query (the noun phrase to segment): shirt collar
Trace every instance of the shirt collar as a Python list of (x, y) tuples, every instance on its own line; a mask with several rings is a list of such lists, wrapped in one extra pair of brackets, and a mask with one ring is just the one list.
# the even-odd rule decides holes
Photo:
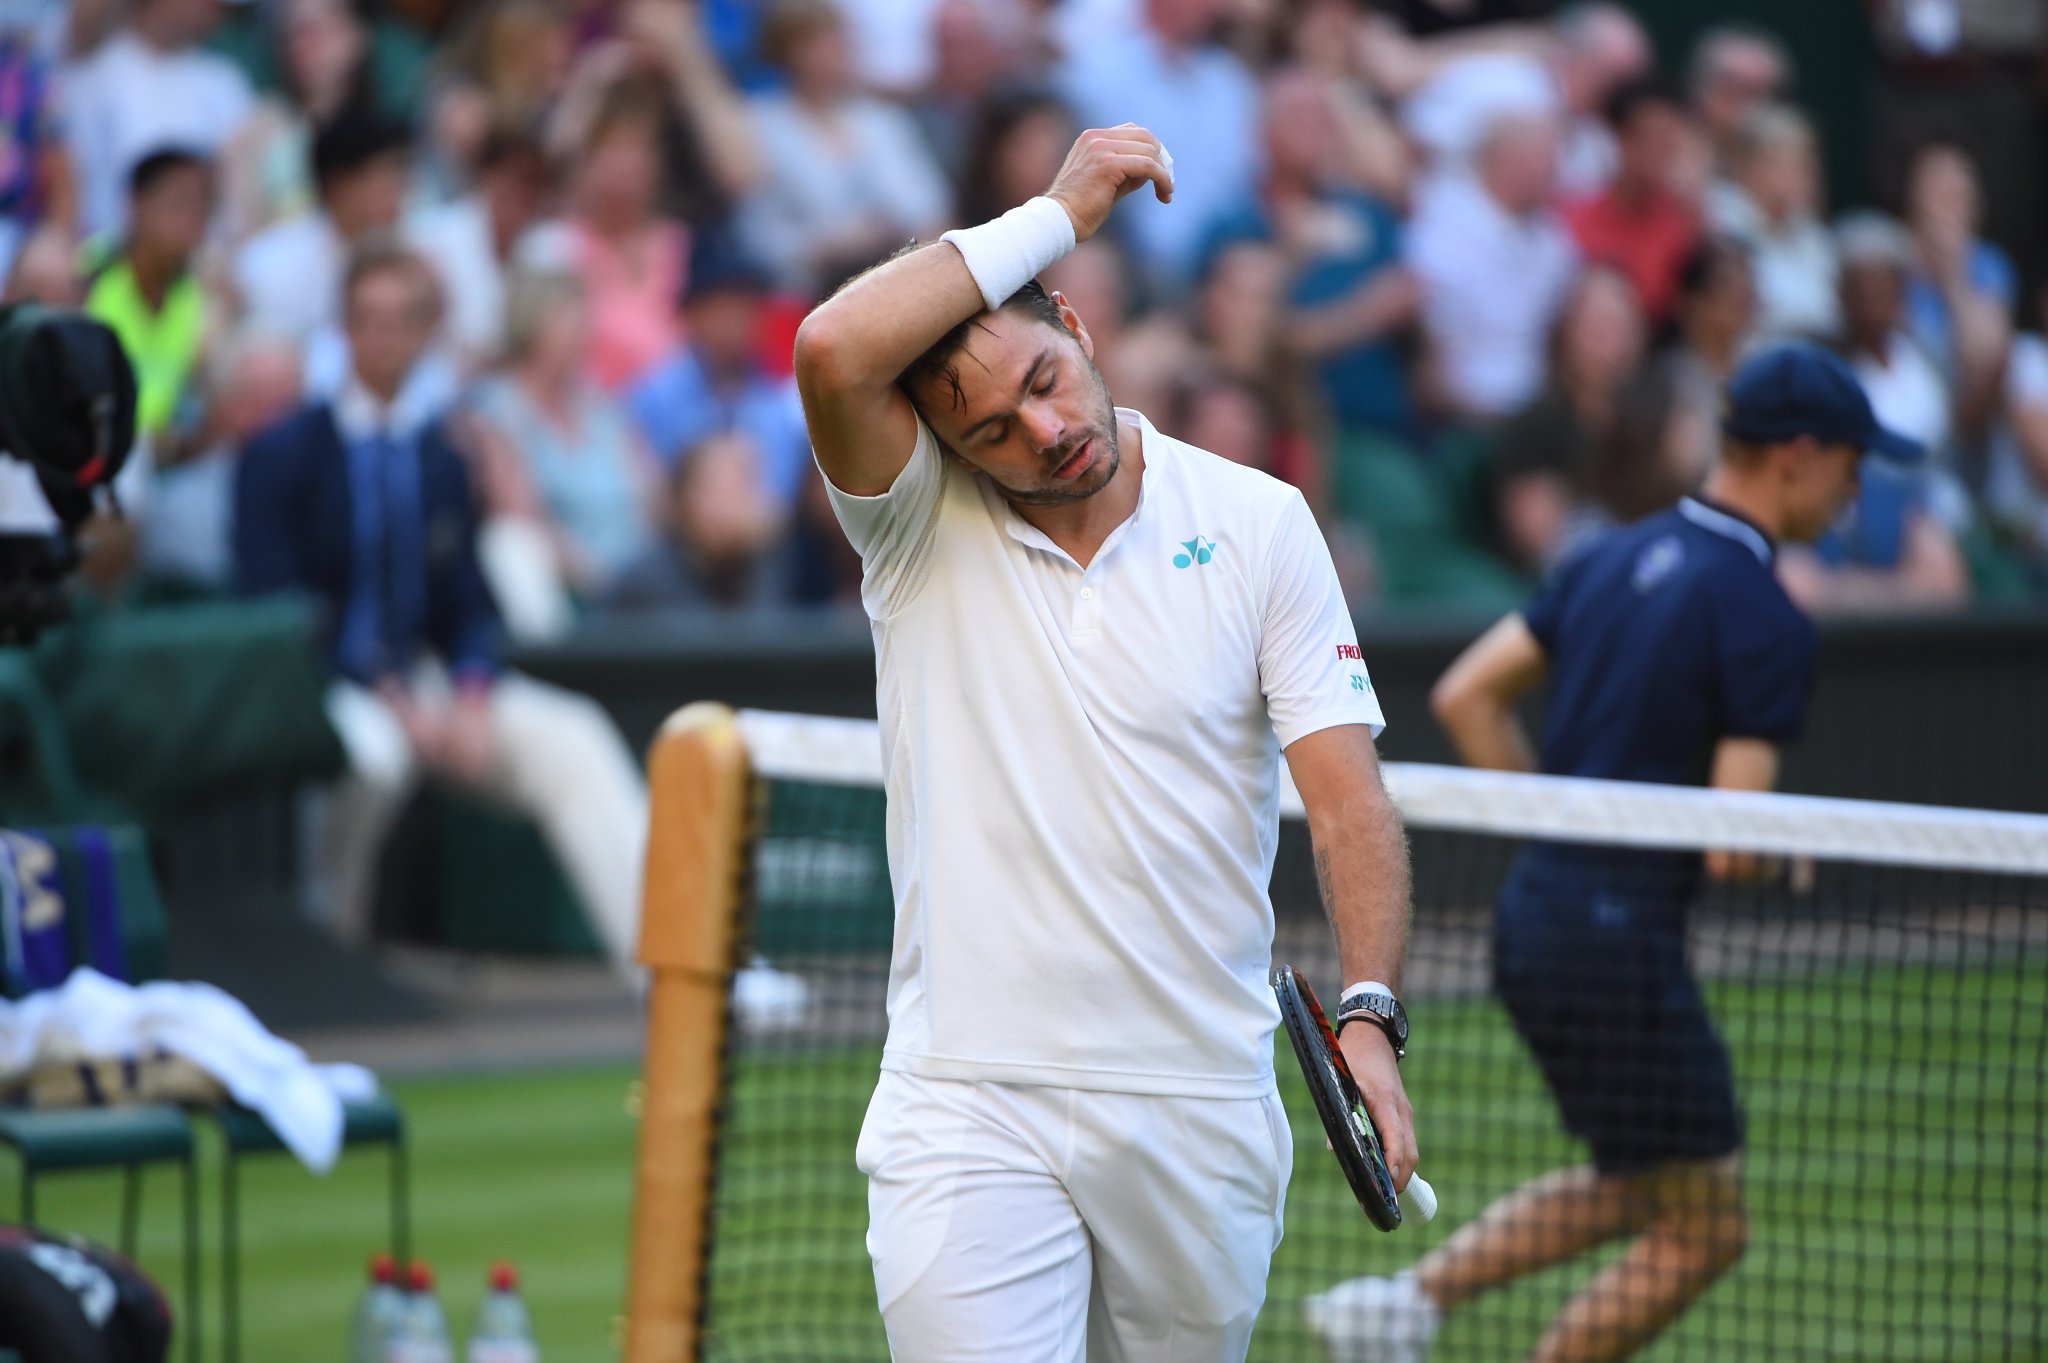
[(418, 410), (418, 403), (408, 401), (408, 386), (402, 387), (396, 399), (387, 404), (369, 391), (355, 374), (351, 373), (344, 388), (333, 402), (335, 424), (346, 442), (354, 443), (381, 436), (402, 439), (413, 439), (426, 424), (425, 415)]
[[(1113, 408), (1114, 416), (1123, 418), (1139, 429), (1144, 461), (1138, 500), (1131, 514), (1111, 532), (1096, 556), (1097, 562), (1138, 523), (1144, 511), (1148, 491), (1153, 481), (1153, 473), (1164, 453), (1162, 447), (1168, 438), (1160, 434), (1143, 414), (1133, 408)], [(1046, 535), (1022, 516), (1014, 506), (1005, 502), (1005, 528), (1012, 539), (1028, 545), (1064, 555), (1063, 551)], [(1001, 492), (991, 481), (990, 486), (1000, 498)]]
[(1775, 555), (1775, 541), (1755, 523), (1732, 508), (1697, 497), (1688, 496), (1680, 499), (1677, 509), (1682, 516), (1702, 528), (1742, 544), (1749, 548), (1766, 567), (1771, 566)]

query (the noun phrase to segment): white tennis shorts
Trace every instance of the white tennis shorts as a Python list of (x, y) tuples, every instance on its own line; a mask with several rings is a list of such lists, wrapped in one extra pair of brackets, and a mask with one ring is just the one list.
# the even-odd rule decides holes
[(930, 1079), (884, 1071), (866, 1114), (855, 1157), (869, 1180), (869, 1248), (892, 1357), (906, 1363), (1242, 1363), (1263, 1301), (1270, 1259), (1280, 1239), (1293, 1148), (1280, 1098), (1203, 1099)]

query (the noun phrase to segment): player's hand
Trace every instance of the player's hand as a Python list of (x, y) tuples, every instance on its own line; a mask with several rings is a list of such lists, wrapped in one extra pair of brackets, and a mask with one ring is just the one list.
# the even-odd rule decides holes
[(1172, 158), (1155, 135), (1131, 122), (1108, 129), (1090, 129), (1079, 136), (1047, 194), (1064, 207), (1073, 223), (1077, 242), (1087, 240), (1101, 229), (1118, 199), (1150, 183), (1161, 203), (1170, 202), (1174, 189)]
[(1383, 1153), (1398, 1191), (1405, 1191), (1419, 1161), (1412, 1110), (1402, 1082), (1392, 1045), (1384, 1032), (1369, 1022), (1361, 1022), (1344, 1028), (1338, 1042), (1380, 1137)]

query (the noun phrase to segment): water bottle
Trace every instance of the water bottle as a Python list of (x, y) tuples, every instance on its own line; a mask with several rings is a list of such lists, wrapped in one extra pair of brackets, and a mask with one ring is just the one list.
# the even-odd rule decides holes
[(434, 1291), (434, 1277), (431, 1266), (416, 1260), (410, 1267), (407, 1280), (409, 1291), (399, 1327), (386, 1350), (385, 1363), (454, 1363), (452, 1347), (444, 1313)]
[(369, 1269), (369, 1285), (357, 1308), (353, 1330), (352, 1363), (385, 1363), (390, 1340), (397, 1330), (406, 1306), (406, 1296), (399, 1284), (399, 1272), (395, 1260), (388, 1254), (378, 1254), (371, 1259)]
[(517, 1271), (510, 1263), (500, 1262), (492, 1267), (487, 1280), (488, 1288), (480, 1306), (468, 1348), (467, 1363), (539, 1363), (539, 1351), (533, 1337), (528, 1312), (520, 1295)]

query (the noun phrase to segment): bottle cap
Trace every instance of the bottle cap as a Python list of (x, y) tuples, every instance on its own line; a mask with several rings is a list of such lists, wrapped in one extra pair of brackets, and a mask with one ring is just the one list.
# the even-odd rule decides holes
[(488, 1283), (492, 1290), (502, 1292), (518, 1291), (519, 1277), (516, 1267), (508, 1261), (498, 1261), (492, 1265), (488, 1275)]
[(430, 1292), (434, 1286), (434, 1273), (429, 1263), (416, 1259), (409, 1265), (408, 1286), (415, 1292)]
[(394, 1258), (389, 1253), (378, 1253), (371, 1258), (369, 1268), (370, 1278), (376, 1283), (383, 1285), (392, 1285), (397, 1283), (399, 1279), (398, 1267)]

